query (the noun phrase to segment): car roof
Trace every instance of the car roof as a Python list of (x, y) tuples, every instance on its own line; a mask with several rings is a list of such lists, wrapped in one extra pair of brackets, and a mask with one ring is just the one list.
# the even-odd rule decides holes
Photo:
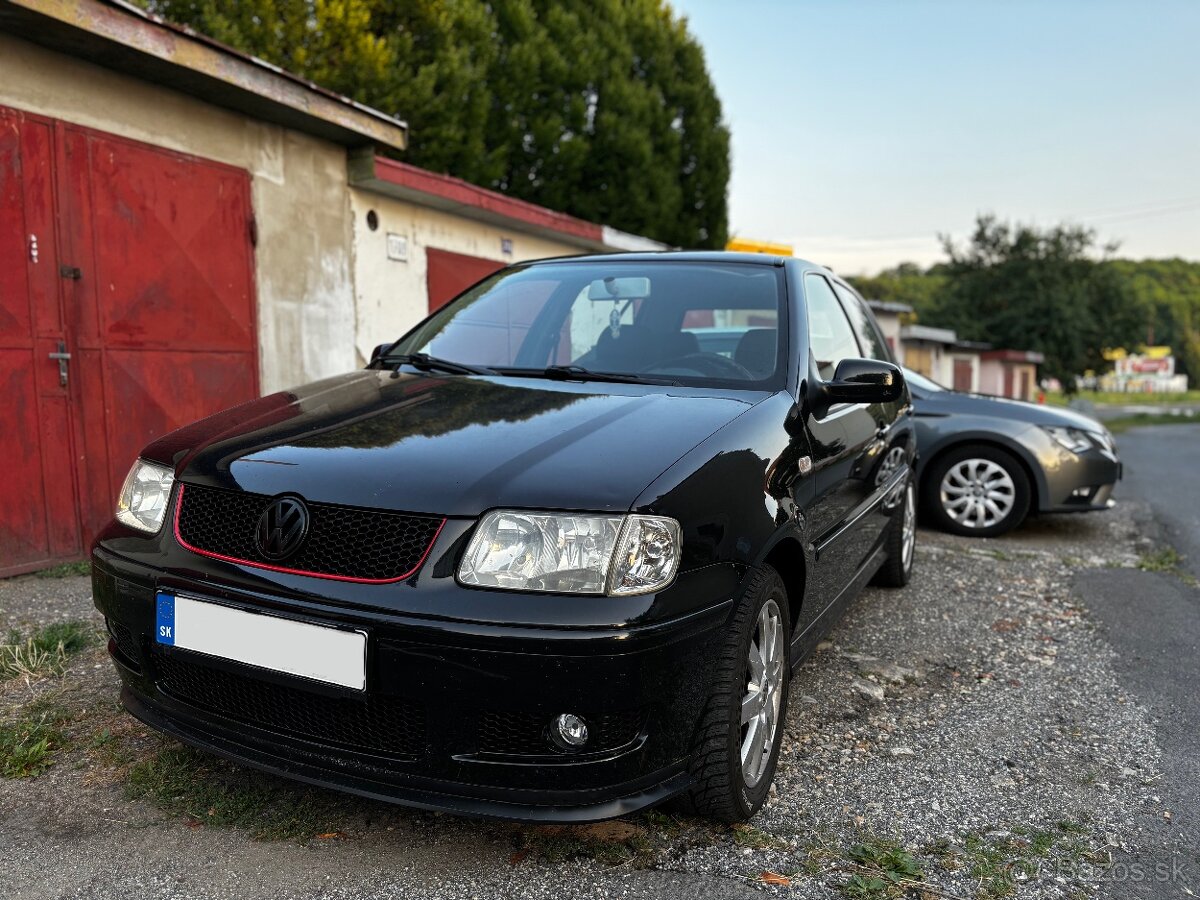
[(516, 263), (517, 266), (534, 266), (544, 264), (599, 262), (703, 262), (748, 264), (780, 267), (788, 263), (827, 272), (825, 268), (803, 259), (766, 254), (722, 251), (674, 251), (610, 253), (555, 257)]

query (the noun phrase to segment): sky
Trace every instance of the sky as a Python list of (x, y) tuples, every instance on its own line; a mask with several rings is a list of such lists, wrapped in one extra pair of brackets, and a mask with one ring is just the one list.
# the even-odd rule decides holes
[(702, 46), (732, 134), (730, 234), (792, 244), (796, 254), (847, 275), (869, 274), (906, 260), (925, 265), (944, 259), (939, 233), (963, 242), (980, 212), (1045, 228), (1066, 221), (1095, 228), (1102, 242), (1120, 241), (1118, 255), (1133, 258), (1179, 256), (1200, 261), (1200, 0), (965, 0), (930, 2), (919, 0), (670, 0)]

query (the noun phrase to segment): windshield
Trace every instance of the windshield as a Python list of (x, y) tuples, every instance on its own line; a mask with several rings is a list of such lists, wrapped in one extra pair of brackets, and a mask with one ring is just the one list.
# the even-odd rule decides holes
[(905, 367), (904, 372), (905, 378), (911, 387), (928, 392), (942, 392), (948, 389), (926, 377)]
[(783, 270), (777, 267), (739, 263), (663, 261), (635, 262), (557, 262), (504, 270), (462, 294), (388, 349), (387, 357), (418, 353), (467, 365), (484, 367), (507, 375), (542, 374), (550, 366), (574, 366), (596, 373), (643, 377), (647, 380), (772, 390), (784, 386), (786, 322)]

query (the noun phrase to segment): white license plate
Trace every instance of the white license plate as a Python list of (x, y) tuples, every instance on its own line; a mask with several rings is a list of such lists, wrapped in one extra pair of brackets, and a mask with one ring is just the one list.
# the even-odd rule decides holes
[(159, 592), (156, 599), (156, 641), (160, 644), (187, 649), (275, 671), (360, 690), (365, 688), (366, 635), (362, 632), (345, 630), (241, 610), (188, 597)]

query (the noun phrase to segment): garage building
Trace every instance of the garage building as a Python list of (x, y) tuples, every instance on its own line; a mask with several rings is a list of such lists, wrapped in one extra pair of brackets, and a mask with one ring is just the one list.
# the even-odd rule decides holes
[(525, 259), (613, 249), (659, 249), (661, 244), (523, 202), (385, 157), (407, 147), (404, 121), (371, 109), (184, 29), (156, 20), (121, 0), (0, 0), (0, 384), (3, 388), (0, 449), (7, 468), (0, 482), (0, 577), (82, 557), (92, 536), (108, 518), (124, 475), (140, 447), (158, 435), (228, 405), (363, 365), (375, 344), (394, 338), (458, 291), (502, 265)]

